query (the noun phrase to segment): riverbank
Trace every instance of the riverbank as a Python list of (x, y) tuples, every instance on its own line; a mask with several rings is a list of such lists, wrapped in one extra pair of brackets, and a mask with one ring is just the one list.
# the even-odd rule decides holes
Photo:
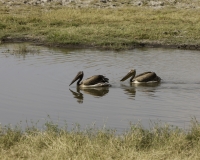
[(200, 25), (199, 16), (200, 10), (197, 4), (196, 4), (195, 8), (189, 7), (187, 9), (184, 7), (174, 7), (171, 5), (164, 5), (164, 7), (154, 7), (146, 5), (138, 6), (129, 5), (111, 8), (103, 7), (102, 6), (98, 9), (93, 7), (72, 7), (56, 4), (52, 2), (47, 5), (41, 5), (15, 4), (10, 2), (9, 5), (1, 0), (0, 15), (0, 37), (1, 43), (9, 42), (26, 41), (32, 42), (44, 45), (63, 47), (83, 47), (87, 48), (92, 47), (108, 49), (130, 49), (138, 47), (156, 47), (179, 48), (200, 50), (200, 31), (199, 29)]
[(39, 130), (36, 126), (27, 127), (25, 131), (24, 131), (18, 126), (11, 127), (11, 126), (0, 127), (0, 149), (1, 159), (145, 159), (175, 159), (179, 160), (186, 159), (199, 159), (200, 154), (199, 150), (200, 146), (199, 140), (200, 136), (200, 124), (194, 120), (191, 123), (191, 128), (188, 130), (183, 130), (176, 127), (156, 123), (149, 129), (143, 128), (140, 124), (132, 125), (128, 131), (121, 135), (117, 135), (114, 130), (106, 129), (89, 128), (82, 131), (78, 125), (69, 132), (66, 127), (59, 128), (58, 125), (48, 121), (44, 126), (43, 130)]

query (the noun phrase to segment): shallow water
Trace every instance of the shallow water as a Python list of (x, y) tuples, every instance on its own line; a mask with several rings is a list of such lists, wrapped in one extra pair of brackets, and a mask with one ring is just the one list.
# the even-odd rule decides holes
[[(0, 46), (0, 84), (1, 88), (0, 93), (0, 121), (3, 125), (12, 124), (23, 123), (27, 121), (39, 122), (45, 122), (50, 119), (55, 122), (62, 125), (66, 122), (69, 127), (77, 123), (84, 127), (88, 125), (90, 126), (94, 124), (98, 127), (104, 126), (122, 131), (128, 129), (131, 123), (137, 123), (139, 120), (145, 126), (149, 125), (150, 121), (161, 121), (184, 128), (187, 127), (191, 118), (195, 116), (199, 121), (200, 117), (200, 76), (199, 72), (200, 66), (200, 51), (165, 49), (137, 49), (117, 52), (113, 51), (105, 51), (86, 49), (59, 49), (36, 46), (28, 46), (33, 52), (23, 55), (16, 54), (16, 49), (19, 44), (5, 44)], [(77, 90), (76, 83), (70, 86), (69, 85), (72, 80), (76, 75), (78, 71), (84, 71), (84, 79), (93, 75), (102, 74), (109, 78), (112, 85), (110, 88)], [(155, 71), (162, 79), (162, 83), (157, 85), (131, 85), (128, 80), (120, 83), (120, 79), (132, 68), (136, 69), (137, 74), (147, 71)]]

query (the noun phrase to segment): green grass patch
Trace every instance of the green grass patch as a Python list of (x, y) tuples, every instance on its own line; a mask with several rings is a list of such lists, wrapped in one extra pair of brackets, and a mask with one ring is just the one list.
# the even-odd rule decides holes
[(155, 9), (144, 7), (137, 7), (115, 8), (116, 9), (106, 8), (97, 9), (89, 8), (81, 8), (77, 9), (64, 7), (54, 8), (36, 7), (34, 6), (30, 7), (21, 5), (18, 9), (17, 7), (9, 10), (8, 8), (1, 11), (0, 18), (0, 39), (5, 38), (7, 34), (11, 37), (30, 37), (33, 39), (39, 39), (45, 43), (58, 44), (62, 44), (102, 46), (113, 48), (128, 48), (138, 44), (139, 43), (152, 43), (178, 45), (186, 44), (191, 45), (200, 45), (200, 17), (198, 16), (200, 13), (200, 9), (179, 9), (171, 7), (168, 7), (160, 9)]

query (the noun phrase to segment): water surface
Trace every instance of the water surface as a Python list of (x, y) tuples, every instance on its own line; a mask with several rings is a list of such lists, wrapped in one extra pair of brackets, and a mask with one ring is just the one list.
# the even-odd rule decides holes
[[(94, 124), (99, 127), (106, 125), (108, 127), (122, 131), (128, 128), (130, 123), (142, 122), (144, 126), (148, 126), (150, 122), (159, 120), (163, 122), (185, 128), (193, 116), (200, 120), (200, 76), (199, 72), (200, 66), (200, 51), (165, 49), (137, 49), (117, 52), (113, 51), (105, 51), (86, 49), (59, 49), (36, 46), (27, 46), (35, 52), (28, 53), (24, 55), (15, 54), (17, 44), (6, 44), (0, 46), (0, 84), (1, 88), (0, 93), (0, 121), (3, 125), (10, 124), (15, 124), (26, 121), (45, 122), (49, 115), (52, 121), (57, 122), (62, 125), (66, 121), (69, 127), (76, 123), (80, 124), (83, 127)], [(87, 89), (81, 90), (77, 89), (75, 82), (71, 87), (69, 84), (76, 75), (78, 71), (84, 71), (84, 79), (97, 74), (102, 74), (109, 78), (112, 88), (94, 89)], [(155, 71), (162, 79), (162, 83), (157, 85), (131, 85), (128, 80), (120, 83), (120, 79), (132, 68), (136, 69), (137, 74), (147, 71)]]

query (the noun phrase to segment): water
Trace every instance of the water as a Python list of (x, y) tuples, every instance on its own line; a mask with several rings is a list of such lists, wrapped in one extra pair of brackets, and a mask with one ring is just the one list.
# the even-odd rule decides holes
[[(23, 124), (27, 121), (39, 122), (44, 123), (49, 119), (62, 125), (66, 122), (70, 128), (77, 123), (83, 127), (90, 126), (94, 124), (98, 127), (104, 126), (122, 131), (128, 129), (131, 123), (137, 123), (139, 120), (145, 126), (149, 125), (150, 121), (159, 121), (184, 128), (187, 127), (192, 117), (200, 118), (200, 76), (199, 72), (200, 66), (200, 51), (165, 49), (137, 49), (117, 52), (113, 51), (105, 51), (86, 49), (59, 49), (36, 46), (28, 46), (32, 52), (25, 55), (14, 54), (16, 49), (19, 44), (5, 44), (0, 46), (0, 87), (0, 123), (4, 125), (11, 124), (15, 125), (21, 121)], [(102, 74), (109, 78), (112, 88), (77, 90), (75, 83), (69, 87), (69, 84), (79, 71), (84, 71), (84, 79), (97, 74)], [(157, 85), (131, 85), (128, 80), (120, 83), (120, 79), (132, 68), (136, 69), (137, 74), (147, 71), (155, 71), (162, 79), (162, 83)]]

